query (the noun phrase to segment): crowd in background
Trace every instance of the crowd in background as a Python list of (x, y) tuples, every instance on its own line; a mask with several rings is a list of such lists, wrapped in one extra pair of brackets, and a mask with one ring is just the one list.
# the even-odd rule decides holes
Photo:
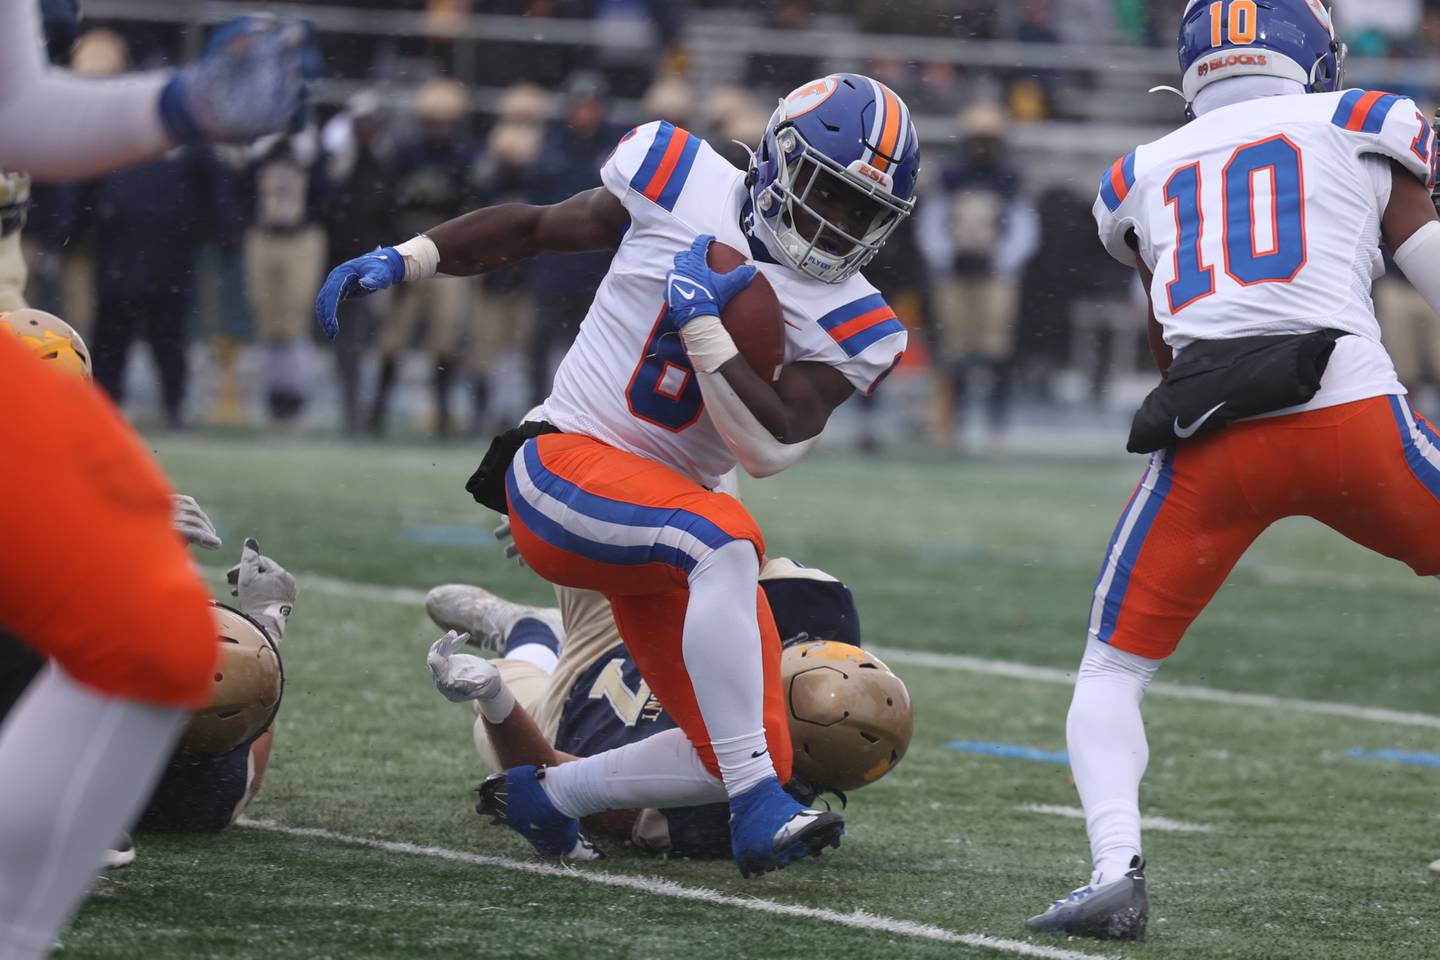
[[(1065, 0), (1063, 18), (1055, 0), (774, 1), (762, 4), (653, 0), (432, 0), (408, 5), (456, 31), (473, 12), (593, 18), (596, 42), (585, 50), (496, 43), (464, 66), (478, 88), (500, 91), (484, 111), (476, 111), (472, 88), (453, 78), (455, 49), (430, 37), (321, 37), (329, 73), (358, 82), (339, 108), (317, 109), (303, 128), (238, 151), (191, 148), (95, 182), (36, 188), (24, 236), (31, 303), (58, 312), (88, 336), (98, 382), (123, 403), (134, 345), (146, 342), (158, 375), (163, 416), (170, 425), (253, 422), (258, 411), (277, 432), (316, 427), (315, 396), (325, 392), (346, 434), (382, 436), (397, 419), (397, 395), (411, 398), (403, 419), (441, 436), (489, 433), (512, 423), (542, 397), (608, 263), (607, 254), (544, 257), (475, 279), (442, 278), (344, 303), (339, 339), (324, 342), (313, 319), (313, 297), (330, 266), (483, 205), (509, 202), (552, 203), (599, 184), (599, 167), (635, 116), (672, 121), (705, 138), (739, 167), (760, 137), (776, 97), (829, 68), (821, 50), (799, 41), (786, 54), (751, 53), (734, 85), (697, 92), (681, 36), (686, 9), (741, 8), (776, 32), (845, 23), (859, 30), (1037, 42), (1152, 40), (1155, 5), (1138, 0)], [(901, 377), (907, 419), (940, 451), (974, 448), (962, 435), (967, 422), (984, 427), (984, 444), (1002, 447), (1017, 397), (1048, 401), (1058, 372), (1080, 365), (1095, 399), (1127, 357), (1142, 357), (1133, 274), (1111, 261), (1092, 237), (1093, 169), (1061, 184), (1033, 182), (1011, 136), (1016, 124), (1063, 112), (1053, 78), (1032, 70), (970, 70), (878, 56), (857, 67), (894, 86), (916, 113), (954, 117), (955, 138), (927, 145), (918, 211), (866, 271), (914, 333)], [(73, 70), (104, 76), (174, 56), (181, 38), (172, 24), (96, 23), (71, 52)], [(1378, 0), (1348, 4), (1356, 36), (1398, 52), (1440, 23), (1440, 1)], [(1377, 294), (1407, 344), (1406, 372), (1416, 381), (1440, 379), (1440, 336), (1414, 318), (1413, 293), (1398, 283)], [(196, 356), (205, 364), (203, 397), (193, 397)], [(607, 31), (633, 41), (606, 48)], [(860, 422), (870, 424), (876, 407), (866, 402)], [(861, 445), (873, 445), (873, 432), (861, 426)], [(618, 103), (632, 104), (622, 125)]]

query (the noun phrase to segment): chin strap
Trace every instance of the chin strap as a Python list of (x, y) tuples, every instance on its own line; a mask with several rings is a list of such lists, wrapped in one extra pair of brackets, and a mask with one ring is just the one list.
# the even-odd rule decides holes
[(1166, 85), (1159, 85), (1149, 89), (1147, 92), (1152, 94), (1164, 92), (1172, 93), (1186, 101), (1185, 113), (1187, 121), (1193, 121), (1196, 117), (1193, 106), (1186, 98), (1184, 93), (1180, 90), (1172, 86)]

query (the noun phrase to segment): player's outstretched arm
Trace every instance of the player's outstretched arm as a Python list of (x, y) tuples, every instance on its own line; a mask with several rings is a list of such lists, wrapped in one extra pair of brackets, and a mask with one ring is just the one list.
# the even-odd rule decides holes
[(1435, 313), (1440, 314), (1440, 222), (1428, 187), (1392, 160), (1392, 193), (1382, 220), (1382, 236), (1394, 255), (1395, 262)]
[(29, 171), (37, 180), (85, 179), (158, 155), (182, 142), (243, 141), (284, 128), (302, 106), (304, 89), (302, 63), (309, 34), (303, 26), (261, 18), (244, 18), (218, 30), (201, 59), (181, 70), (137, 74), (111, 79), (90, 79), (50, 68), (45, 56), (36, 3), (31, 0), (10, 0), (0, 18), (0, 168)]
[(470, 276), (492, 271), (542, 253), (616, 249), (630, 217), (619, 200), (605, 188), (595, 188), (553, 205), (503, 204), (476, 210), (446, 222), (396, 247), (383, 247), (333, 268), (316, 298), (316, 318), (331, 339), (338, 333), (338, 306), (343, 300), (366, 295), (402, 282), (430, 278), (438, 273), (450, 276)]
[(667, 279), (667, 303), (695, 370), (707, 410), (724, 440), (746, 471), (756, 477), (770, 476), (792, 465), (806, 454), (826, 424), (831, 413), (853, 393), (853, 387), (840, 371), (822, 363), (804, 362), (787, 365), (773, 386), (757, 374), (741, 355), (721, 322), (720, 313), (726, 303), (753, 280), (756, 268), (746, 264), (726, 275), (710, 270), (705, 256), (713, 236), (701, 235), (690, 248), (676, 255), (675, 264)]

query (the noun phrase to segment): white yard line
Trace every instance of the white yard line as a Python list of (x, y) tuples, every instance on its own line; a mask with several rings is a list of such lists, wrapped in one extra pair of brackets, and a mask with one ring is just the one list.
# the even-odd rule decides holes
[[(1237, 692), (1157, 681), (1148, 686), (1148, 695), (1241, 706), (1248, 706), (1416, 727), (1440, 729), (1440, 716), (1339, 703), (1294, 699), (1269, 695)], [(870, 648), (875, 654), (888, 662), (912, 666), (1073, 686), (1074, 672), (1006, 661), (951, 654), (910, 651), (890, 648)]]
[[(1174, 820), (1162, 817), (1143, 817), (1141, 821), (1142, 828), (1148, 831), (1190, 833), (1210, 833), (1214, 831), (1213, 827), (1207, 825)], [(1064, 817), (1070, 819), (1085, 820), (1085, 814), (1081, 808), (1046, 804), (1023, 804), (1013, 807), (1016, 811)]]
[[(1440, 716), (1339, 703), (1295, 699), (1270, 695), (1238, 692), (1156, 681), (1147, 688), (1150, 695), (1236, 706), (1245, 706), (1440, 730)], [(886, 661), (912, 666), (1070, 686), (1074, 684), (1074, 672), (1001, 660), (953, 654), (914, 651), (885, 647), (871, 647), (872, 651)], [(412, 588), (371, 585), (318, 575), (302, 574), (297, 577), (302, 590), (343, 598), (423, 606), (425, 591)], [(200, 567), (206, 577), (223, 579), (225, 570), (215, 567)]]
[(821, 922), (880, 933), (959, 944), (1044, 960), (1106, 960), (1105, 956), (973, 933), (962, 933), (924, 923), (875, 915), (859, 910), (848, 913), (757, 898), (735, 896), (700, 887), (690, 887), (660, 877), (617, 874), (596, 870), (571, 868), (550, 863), (476, 854), (463, 851), (342, 834), (322, 829), (297, 827), (267, 820), (240, 819), (236, 825), (290, 836), (327, 841), (403, 855), (419, 856), (558, 879), (574, 880), (664, 897)]

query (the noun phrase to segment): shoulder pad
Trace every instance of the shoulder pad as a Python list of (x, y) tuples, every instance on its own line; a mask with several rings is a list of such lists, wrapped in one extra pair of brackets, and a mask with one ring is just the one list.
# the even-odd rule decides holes
[(1357, 141), (1357, 152), (1383, 155), (1399, 163), (1428, 186), (1433, 186), (1436, 151), (1435, 135), (1430, 125), (1413, 100), (1396, 94), (1355, 89), (1347, 91), (1340, 98), (1330, 122)]
[(604, 185), (624, 201), (629, 196), (641, 196), (668, 211), (673, 211), (703, 142), (700, 138), (666, 121), (655, 121), (632, 129), (621, 140), (601, 169)]

